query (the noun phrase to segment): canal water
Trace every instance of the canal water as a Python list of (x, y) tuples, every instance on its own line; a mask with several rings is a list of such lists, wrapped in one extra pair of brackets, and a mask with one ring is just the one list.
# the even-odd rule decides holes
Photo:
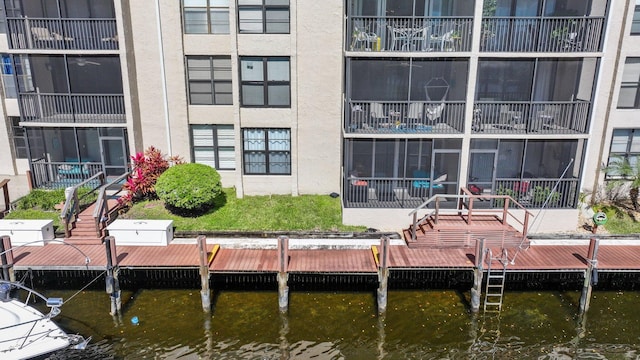
[[(80, 352), (75, 350), (56, 355), (55, 359), (636, 359), (640, 358), (640, 293), (635, 291), (615, 292), (594, 292), (590, 309), (585, 317), (578, 316), (580, 292), (506, 292), (502, 314), (471, 315), (467, 309), (468, 293), (434, 290), (389, 291), (386, 316), (377, 316), (375, 294), (367, 292), (291, 292), (289, 313), (280, 315), (276, 291), (254, 292), (222, 291), (214, 295), (212, 313), (206, 316), (202, 311), (199, 290), (144, 290), (123, 293), (123, 315), (115, 318), (109, 315), (109, 296), (103, 291), (47, 291), (47, 296), (61, 296), (67, 300), (56, 320), (65, 330), (93, 338), (87, 350)], [(137, 316), (137, 325), (131, 321)]]

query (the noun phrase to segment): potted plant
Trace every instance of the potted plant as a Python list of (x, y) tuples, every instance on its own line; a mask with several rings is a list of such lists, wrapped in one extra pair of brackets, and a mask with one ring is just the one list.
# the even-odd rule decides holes
[(543, 205), (548, 198), (547, 205), (557, 205), (560, 201), (562, 194), (556, 191), (552, 191), (549, 187), (535, 186), (533, 190), (533, 200), (536, 205)]

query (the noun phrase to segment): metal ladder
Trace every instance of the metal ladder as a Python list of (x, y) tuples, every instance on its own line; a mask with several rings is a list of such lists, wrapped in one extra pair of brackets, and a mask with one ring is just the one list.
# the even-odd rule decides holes
[[(504, 286), (506, 275), (506, 269), (508, 262), (507, 250), (503, 248), (501, 257), (493, 257), (491, 249), (486, 249), (487, 255), (485, 258), (487, 259), (487, 275), (485, 291), (484, 308), (484, 312), (501, 312), (504, 290)], [(492, 265), (497, 265), (495, 269)]]

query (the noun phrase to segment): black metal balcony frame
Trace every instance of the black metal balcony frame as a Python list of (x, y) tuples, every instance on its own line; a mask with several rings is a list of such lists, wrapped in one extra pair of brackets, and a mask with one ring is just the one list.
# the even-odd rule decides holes
[(28, 18), (7, 18), (7, 32), (10, 49), (42, 49), (65, 50), (119, 50), (119, 39), (115, 19), (96, 19), (46, 18)]
[[(345, 51), (388, 52), (470, 52), (473, 33), (473, 17), (419, 17), (415, 16), (401, 17), (388, 16), (384, 17), (348, 16), (345, 43)], [(480, 50), (484, 52), (522, 52), (553, 53), (602, 52), (602, 38), (606, 18), (602, 16), (578, 17), (551, 17), (538, 16), (534, 17), (483, 17), (480, 35)]]
[(555, 53), (598, 52), (602, 50), (602, 36), (606, 17), (596, 16), (598, 17), (486, 17), (482, 19), (480, 49), (484, 52), (530, 52)]
[(473, 17), (466, 16), (410, 17), (377, 17), (349, 16), (347, 23), (345, 46), (347, 51), (411, 52), (469, 52), (471, 48), (471, 41), (473, 25)]
[(500, 133), (553, 134), (586, 134), (588, 130), (588, 122), (592, 103), (581, 100), (562, 102), (510, 102), (478, 101), (474, 102), (474, 113), (472, 128), (472, 133)]
[(58, 123), (85, 123), (108, 124), (121, 124), (126, 123), (124, 96), (123, 94), (67, 94), (45, 93), (19, 93), (18, 97), (21, 113), (21, 120), (27, 122)]
[[(342, 199), (344, 208), (417, 208), (432, 196), (438, 194), (457, 194), (459, 187), (456, 181), (433, 182), (420, 178), (381, 178), (348, 176), (343, 179), (343, 188)], [(575, 178), (564, 179), (532, 178), (498, 178), (489, 185), (492, 190), (487, 192), (476, 185), (475, 189), (480, 189), (476, 195), (509, 195), (526, 208), (567, 209), (575, 209), (577, 205), (579, 192), (579, 179)], [(480, 200), (474, 203), (474, 207), (483, 208), (501, 208), (504, 204), (501, 199), (487, 197), (485, 201)], [(456, 208), (456, 202), (441, 202), (439, 207), (450, 208)]]
[(352, 133), (383, 134), (387, 133), (400, 134), (426, 134), (430, 133), (453, 134), (461, 134), (464, 130), (464, 119), (465, 101), (396, 101), (392, 102), (386, 101), (346, 101), (345, 107), (346, 111), (345, 118), (345, 132)]

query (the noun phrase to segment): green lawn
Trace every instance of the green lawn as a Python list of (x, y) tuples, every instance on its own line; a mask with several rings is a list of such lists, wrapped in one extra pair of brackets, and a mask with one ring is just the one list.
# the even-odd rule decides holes
[(637, 221), (625, 211), (613, 206), (601, 206), (597, 209), (606, 213), (608, 219), (606, 225), (604, 226), (609, 233), (614, 234), (635, 234), (640, 233), (640, 222)]
[(146, 201), (137, 203), (125, 214), (120, 217), (130, 219), (172, 219), (177, 231), (347, 231), (362, 231), (367, 228), (360, 226), (344, 226), (341, 221), (341, 204), (339, 198), (333, 198), (327, 195), (306, 195), (298, 196), (282, 195), (260, 196), (248, 196), (241, 199), (236, 198), (234, 188), (224, 189), (224, 199), (215, 210), (201, 216), (191, 218), (174, 215), (165, 209), (161, 201)]

